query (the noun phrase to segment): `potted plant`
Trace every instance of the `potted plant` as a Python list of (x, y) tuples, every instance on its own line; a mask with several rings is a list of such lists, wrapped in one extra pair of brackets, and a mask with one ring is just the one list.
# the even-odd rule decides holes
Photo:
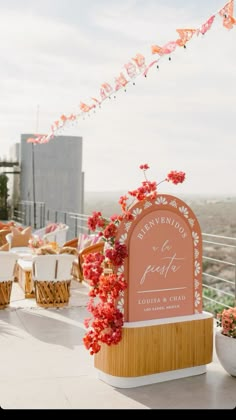
[(218, 358), (220, 362), (224, 368), (231, 376), (236, 377), (236, 307), (233, 308), (225, 309), (217, 315), (217, 326), (221, 326), (221, 330), (217, 330), (215, 338), (216, 351)]

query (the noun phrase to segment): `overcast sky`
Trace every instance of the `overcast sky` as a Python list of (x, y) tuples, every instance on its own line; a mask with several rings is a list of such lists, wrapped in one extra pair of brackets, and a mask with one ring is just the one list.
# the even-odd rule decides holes
[[(222, 20), (218, 17), (207, 35), (193, 38), (187, 45), (187, 49), (179, 48), (172, 54), (171, 62), (166, 58), (161, 59), (159, 71), (153, 66), (146, 78), (139, 76), (134, 87), (131, 83), (126, 92), (122, 91), (117, 94), (115, 99), (107, 100), (97, 112), (74, 126), (65, 128), (62, 134), (83, 136), (83, 169), (85, 173), (85, 189), (89, 191), (110, 190), (127, 190), (138, 187), (142, 179), (139, 165), (147, 162), (150, 166), (150, 179), (160, 181), (172, 169), (185, 171), (187, 176), (185, 184), (174, 188), (168, 184), (160, 186), (160, 191), (174, 193), (218, 193), (235, 194), (236, 166), (235, 157), (236, 37), (236, 27), (230, 31), (222, 27)], [(105, 82), (112, 84), (127, 62), (138, 53), (142, 53), (150, 63), (152, 44), (162, 45), (177, 38), (176, 28), (197, 28), (215, 12), (225, 5), (226, 1), (222, 0), (12, 0), (0, 0), (0, 157), (6, 156), (10, 145), (20, 140), (21, 133), (35, 133), (37, 125), (36, 121), (37, 105), (39, 105), (38, 132), (49, 133), (51, 124), (63, 114), (78, 113), (80, 101), (87, 103), (91, 102), (90, 98), (99, 96), (100, 85)]]

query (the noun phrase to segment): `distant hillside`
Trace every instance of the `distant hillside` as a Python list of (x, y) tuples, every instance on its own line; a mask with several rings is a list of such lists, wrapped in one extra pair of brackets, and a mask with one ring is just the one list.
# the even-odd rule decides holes
[[(226, 236), (236, 237), (236, 197), (229, 197), (215, 196), (211, 197), (207, 196), (197, 196), (191, 195), (185, 196), (177, 195), (190, 206), (196, 215), (200, 224), (202, 231), (208, 233)], [(85, 192), (85, 214), (90, 214), (94, 211), (101, 211), (104, 216), (108, 217), (115, 213), (120, 213), (120, 208), (118, 201), (123, 192), (115, 191), (117, 192)]]

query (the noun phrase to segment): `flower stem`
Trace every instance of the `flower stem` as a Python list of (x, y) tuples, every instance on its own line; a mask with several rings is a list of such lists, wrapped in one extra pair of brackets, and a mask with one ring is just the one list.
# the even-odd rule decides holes
[(149, 181), (148, 180), (146, 176), (146, 170), (143, 170), (143, 174), (144, 174), (145, 181)]
[(157, 182), (157, 186), (158, 186), (162, 183), (166, 181), (166, 178), (164, 179), (158, 183)]

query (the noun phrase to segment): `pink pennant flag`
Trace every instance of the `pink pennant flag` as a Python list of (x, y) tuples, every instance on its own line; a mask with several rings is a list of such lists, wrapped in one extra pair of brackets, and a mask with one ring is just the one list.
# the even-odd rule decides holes
[(235, 24), (236, 24), (236, 20), (233, 16), (234, 6), (233, 0), (232, 0), (226, 4), (219, 12), (219, 14), (223, 19), (223, 26), (228, 29), (232, 29)]
[(151, 48), (152, 54), (159, 54), (160, 56), (163, 55), (162, 47), (161, 47), (157, 45), (152, 45)]
[(54, 136), (53, 133), (47, 135), (41, 136), (39, 143), (42, 144), (48, 143)]
[(176, 41), (170, 41), (170, 42), (166, 44), (162, 47), (164, 54), (169, 54), (173, 52), (176, 48)]
[(72, 113), (73, 114), (70, 114), (67, 118), (68, 120), (73, 121), (76, 119), (76, 115)]
[(198, 36), (200, 32), (203, 36), (208, 30), (210, 30), (215, 18), (215, 15), (212, 15), (196, 32), (197, 36)]
[(102, 99), (102, 101), (104, 100), (112, 93), (113, 89), (110, 84), (106, 83), (103, 83), (101, 86), (100, 91), (100, 95)]
[(105, 90), (102, 88), (100, 88), (100, 95), (102, 100), (105, 100), (107, 97)]
[(123, 87), (125, 87), (128, 82), (123, 74), (124, 73), (120, 73), (119, 78), (118, 76), (115, 80), (116, 84), (115, 85), (115, 89), (116, 91)]
[(27, 141), (27, 143), (34, 143), (35, 142), (35, 138), (28, 138)]
[(96, 98), (92, 97), (90, 98), (98, 105), (100, 105), (100, 101)]
[(133, 78), (137, 75), (137, 69), (135, 65), (136, 64), (131, 63), (133, 62), (129, 62), (123, 66), (125, 67), (125, 68), (129, 77), (132, 79)]
[(107, 94), (110, 94), (113, 90), (110, 84), (106, 83), (103, 83), (101, 86), (105, 91)]
[(91, 108), (92, 107), (82, 102), (80, 104), (80, 108), (82, 112), (89, 112)]
[(39, 144), (42, 144), (47, 142), (47, 137), (45, 134), (44, 136), (40, 136), (39, 139)]
[(176, 40), (176, 44), (179, 46), (185, 46), (187, 42), (191, 39), (194, 34), (195, 32), (196, 34), (196, 29), (179, 29), (175, 30), (177, 31), (180, 37), (180, 38)]
[(58, 119), (56, 122), (55, 120), (51, 127), (51, 131), (53, 132), (57, 130), (58, 129), (60, 125), (60, 121)]
[(233, 0), (230, 0), (219, 12), (219, 14), (221, 17), (232, 16), (233, 16), (234, 5)]
[(27, 139), (27, 143), (39, 144), (41, 140), (41, 138), (44, 136), (40, 135), (34, 135), (37, 137)]
[(232, 16), (228, 16), (228, 17), (223, 19), (223, 26), (228, 29), (232, 29), (233, 27), (236, 23), (236, 19)]
[(160, 55), (161, 56), (163, 55), (172, 53), (176, 48), (176, 41), (170, 41), (162, 47), (156, 46), (158, 45), (154, 45), (150, 48), (152, 49), (152, 54), (156, 54), (156, 53)]
[(153, 65), (157, 63), (158, 63), (159, 59), (155, 60), (148, 65), (144, 73), (143, 72), (143, 76), (145, 76), (146, 77), (148, 73), (148, 72)]
[(145, 58), (142, 54), (138, 53), (137, 53), (135, 57), (131, 59), (136, 63), (136, 64), (140, 71), (144, 70), (146, 66), (145, 62)]

